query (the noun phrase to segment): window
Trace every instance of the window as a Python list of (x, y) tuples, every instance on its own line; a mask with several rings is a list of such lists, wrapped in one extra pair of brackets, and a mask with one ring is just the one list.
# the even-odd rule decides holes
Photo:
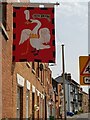
[(39, 78), (39, 62), (36, 64), (38, 64), (37, 69), (37, 75)]
[(32, 120), (34, 120), (35, 115), (34, 117), (35, 114), (34, 109), (34, 104), (35, 96), (33, 92), (32, 95)]
[(36, 74), (35, 67), (35, 62), (32, 62), (32, 73), (35, 74)]
[[(37, 96), (37, 104), (39, 108), (39, 96)], [(37, 112), (37, 116), (38, 120), (39, 120), (39, 109)]]
[(33, 61), (32, 64), (32, 69), (35, 69), (35, 65)]
[(51, 73), (50, 74), (50, 84), (52, 84), (52, 80)]
[(43, 85), (44, 83), (44, 72), (45, 72), (43, 68)]
[(0, 23), (2, 20), (2, 6), (0, 2)]
[(29, 118), (29, 90), (27, 90), (26, 93), (26, 118)]
[(20, 0), (16, 0), (19, 2), (20, 2)]
[(1, 21), (5, 28), (6, 30), (6, 9), (7, 3), (3, 3), (1, 4), (0, 2), (0, 21)]
[(76, 95), (76, 101), (78, 99), (78, 95)]
[(42, 78), (43, 80), (42, 74), (42, 70), (41, 72), (41, 83), (43, 83), (43, 81)]
[(0, 4), (0, 30), (2, 30), (2, 33), (5, 39), (8, 40), (9, 38), (9, 37), (6, 31), (6, 11), (7, 3), (3, 3), (5, 2), (1, 3)]

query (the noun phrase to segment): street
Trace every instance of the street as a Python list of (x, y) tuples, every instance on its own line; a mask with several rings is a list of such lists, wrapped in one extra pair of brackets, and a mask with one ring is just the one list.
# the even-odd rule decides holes
[[(15, 118), (19, 120), (23, 119), (32, 120), (78, 120), (90, 120), (90, 113), (88, 113), (90, 110), (90, 88), (88, 87), (90, 84), (90, 47), (87, 53), (88, 44), (88, 34), (90, 35), (87, 29), (90, 24), (90, 22), (87, 23), (87, 19), (90, 20), (90, 4), (89, 0), (82, 0), (85, 2), (70, 0), (68, 0), (72, 2), (67, 2), (67, 0), (55, 0), (53, 2), (50, 0), (33, 0), (0, 0), (0, 120), (7, 120)], [(62, 3), (61, 1), (66, 1)]]
[(90, 120), (90, 113), (82, 113), (84, 114), (75, 115), (72, 117), (67, 117), (67, 120)]

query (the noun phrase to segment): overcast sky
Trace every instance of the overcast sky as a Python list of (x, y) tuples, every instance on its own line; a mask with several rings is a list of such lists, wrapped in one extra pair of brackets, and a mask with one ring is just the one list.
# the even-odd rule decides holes
[[(65, 72), (70, 73), (71, 73), (72, 79), (79, 83), (80, 82), (79, 79), (79, 56), (87, 56), (88, 54), (88, 0), (60, 0), (60, 3), (59, 0), (53, 0), (53, 2), (59, 2), (60, 4), (60, 5), (55, 7), (55, 21), (56, 39), (56, 66), (53, 66), (51, 67), (53, 75), (54, 78), (60, 75), (61, 75), (62, 71), (62, 56), (61, 45), (63, 44), (65, 45), (64, 49), (65, 53)], [(30, 2), (49, 2), (52, 0), (33, 0)], [(88, 90), (85, 86), (84, 89), (86, 91)]]

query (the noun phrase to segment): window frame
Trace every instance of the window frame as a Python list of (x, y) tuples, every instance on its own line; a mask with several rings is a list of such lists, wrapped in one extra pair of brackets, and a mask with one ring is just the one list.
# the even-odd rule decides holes
[(0, 24), (0, 30), (2, 33), (5, 39), (8, 40), (9, 38), (9, 37), (6, 30), (6, 19), (7, 15), (6, 17), (7, 4), (6, 2), (2, 2), (4, 3), (0, 3), (1, 10), (1, 14), (0, 17), (1, 15)]

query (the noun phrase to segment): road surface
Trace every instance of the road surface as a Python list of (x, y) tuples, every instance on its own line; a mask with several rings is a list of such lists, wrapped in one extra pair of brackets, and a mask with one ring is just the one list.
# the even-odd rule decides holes
[(67, 117), (67, 120), (90, 120), (90, 113), (85, 113), (81, 114), (75, 115), (71, 117)]

